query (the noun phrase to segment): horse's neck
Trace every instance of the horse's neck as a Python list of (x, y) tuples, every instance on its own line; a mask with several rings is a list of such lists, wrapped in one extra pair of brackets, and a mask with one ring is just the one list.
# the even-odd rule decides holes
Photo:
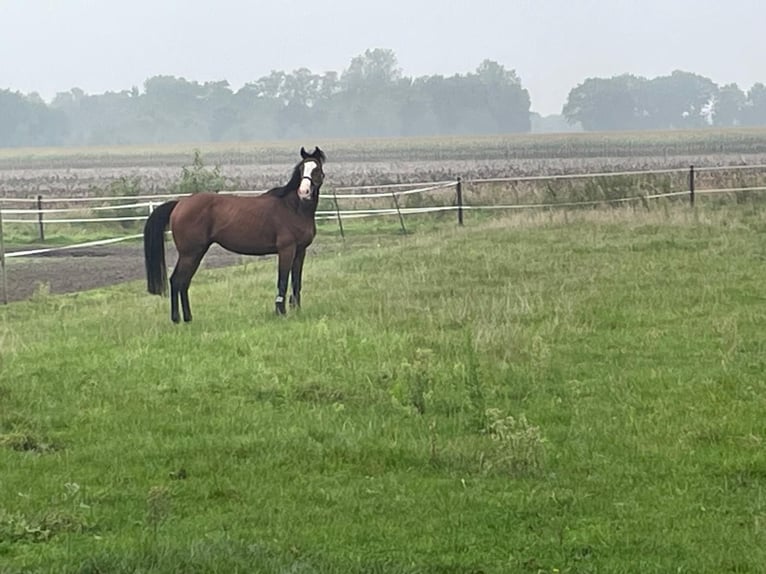
[(288, 205), (300, 215), (303, 216), (313, 218), (316, 212), (318, 204), (318, 198), (310, 201), (302, 201), (298, 198), (297, 193), (291, 192), (286, 195), (284, 199)]
[(298, 213), (307, 217), (314, 218), (317, 209), (318, 203), (318, 198), (310, 201), (299, 201), (298, 208)]

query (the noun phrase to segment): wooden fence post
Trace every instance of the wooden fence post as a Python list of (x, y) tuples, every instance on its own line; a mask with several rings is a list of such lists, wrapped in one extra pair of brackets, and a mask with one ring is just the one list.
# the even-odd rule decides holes
[(695, 177), (694, 166), (691, 164), (689, 172), (689, 180), (690, 206), (693, 207), (695, 206)]
[(7, 282), (6, 277), (5, 254), (2, 219), (3, 221), (2, 208), (0, 208), (0, 288), (2, 291), (2, 303), (7, 305)]
[(456, 186), (456, 197), (458, 217), (458, 224), (463, 227), (463, 207), (462, 184), (462, 178), (458, 175)]
[(38, 195), (37, 198), (38, 220), (40, 241), (43, 242), (45, 241), (42, 205), (42, 195)]

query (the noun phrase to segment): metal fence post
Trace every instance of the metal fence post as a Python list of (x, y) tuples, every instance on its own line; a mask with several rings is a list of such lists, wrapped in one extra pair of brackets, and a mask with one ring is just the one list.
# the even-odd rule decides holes
[(691, 165), (689, 171), (689, 180), (690, 206), (693, 207), (695, 206), (695, 176), (694, 167), (695, 166)]

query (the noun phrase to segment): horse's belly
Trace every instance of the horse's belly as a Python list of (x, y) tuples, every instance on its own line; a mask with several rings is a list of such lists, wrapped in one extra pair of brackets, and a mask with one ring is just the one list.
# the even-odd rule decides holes
[(276, 244), (266, 243), (250, 243), (239, 241), (222, 241), (220, 240), (216, 242), (227, 250), (244, 255), (264, 255), (273, 254), (277, 252)]
[(213, 242), (217, 243), (227, 250), (240, 254), (249, 255), (265, 255), (278, 253), (280, 247), (292, 244), (299, 248), (306, 248), (312, 241), (314, 236), (313, 229), (309, 230), (296, 229), (276, 230), (254, 226), (245, 231), (241, 229), (235, 230), (231, 228), (221, 230), (211, 238)]
[(227, 226), (213, 234), (211, 241), (217, 243), (224, 248), (235, 253), (247, 255), (263, 255), (276, 253), (276, 239), (275, 235), (262, 227), (258, 226), (243, 229), (241, 226), (236, 229), (231, 226)]

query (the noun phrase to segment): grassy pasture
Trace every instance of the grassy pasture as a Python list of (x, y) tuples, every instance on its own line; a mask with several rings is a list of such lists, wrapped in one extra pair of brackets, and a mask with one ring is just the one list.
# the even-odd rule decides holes
[(44, 295), (0, 309), (0, 572), (760, 572), (766, 563), (766, 423), (764, 270), (766, 218), (756, 209), (671, 210), (618, 210), (514, 216), (456, 227), (414, 228), (414, 235), (352, 236), (344, 243), (320, 234), (317, 254), (307, 260), (303, 311), (283, 319), (272, 316), (274, 261), (199, 273), (191, 290), (195, 323), (171, 326), (166, 300), (145, 295), (139, 282), (68, 297)]

